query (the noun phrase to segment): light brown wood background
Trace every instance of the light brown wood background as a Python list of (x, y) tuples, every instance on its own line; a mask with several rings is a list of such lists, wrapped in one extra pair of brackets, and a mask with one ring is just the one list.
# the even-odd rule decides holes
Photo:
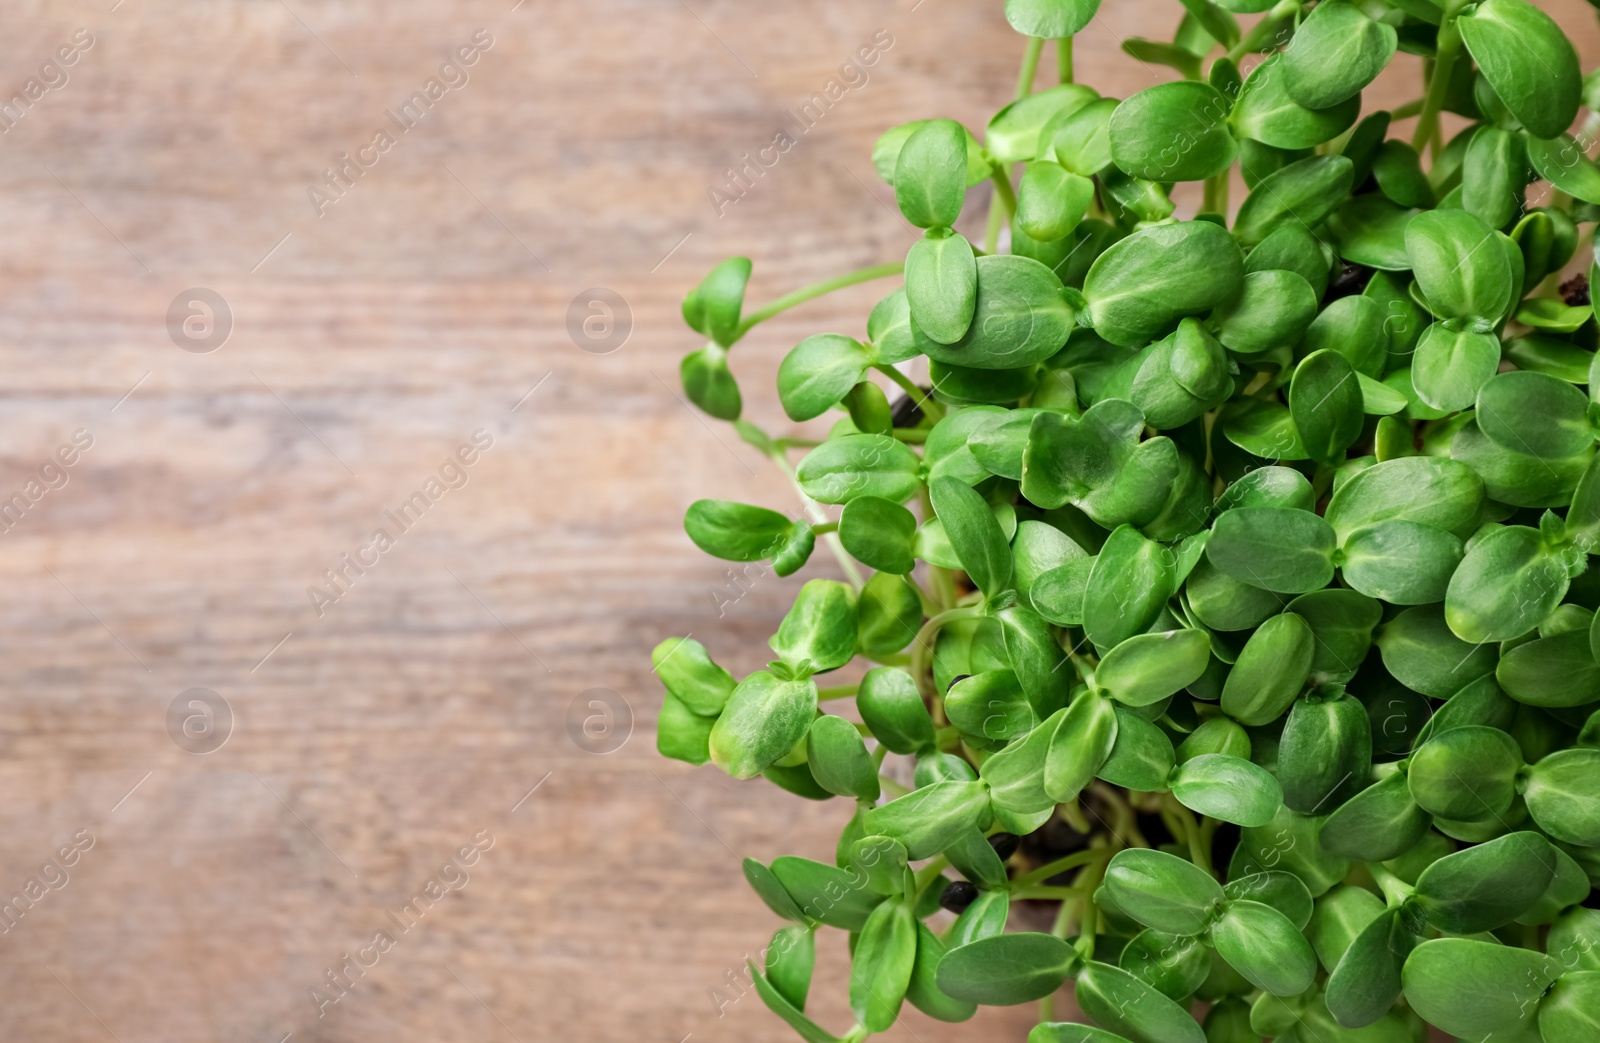
[[(712, 262), (733, 253), (755, 257), (755, 302), (844, 269), (899, 257), (912, 239), (867, 158), (878, 131), (905, 118), (947, 114), (977, 126), (1010, 95), (1019, 48), (995, 0), (756, 3), (721, 0), (287, 0), (18, 0), (6, 6), (0, 96), (18, 90), (80, 28), (95, 43), (0, 141), (0, 493), (19, 491), (75, 429), (90, 431), (94, 445), (0, 542), (0, 898), (22, 891), (55, 849), (85, 829), (95, 845), (0, 941), (0, 1036), (21, 1041), (649, 1040), (789, 1040), (753, 995), (718, 1013), (706, 994), (778, 925), (741, 880), (738, 856), (829, 855), (844, 812), (657, 758), (648, 649), (663, 636), (692, 632), (737, 672), (756, 667), (794, 584), (767, 579), (718, 617), (710, 592), (725, 576), (681, 534), (681, 511), (701, 495), (789, 506), (788, 488), (725, 429), (691, 413), (676, 396), (676, 360), (696, 343), (676, 317), (678, 298)], [(495, 40), (469, 76), (319, 219), (305, 192), (482, 27)], [(882, 27), (895, 41), (855, 89), (719, 219), (706, 190)], [(481, 427), (494, 448), (321, 619), (305, 592)], [(365, 944), (459, 846), (486, 829), (495, 844), (454, 891), (320, 1018), (306, 989)], [(755, 333), (735, 354), (751, 417), (779, 418), (770, 378), (786, 346), (818, 328), (858, 332), (880, 285), (810, 305)], [(1177, 4), (1111, 0), (1079, 44), (1079, 72), (1108, 93), (1127, 94), (1157, 77), (1115, 50), (1120, 37), (1168, 30)], [(166, 733), (168, 704), (195, 685), (221, 693), (236, 716), (229, 742), (206, 757), (183, 752)], [(235, 316), (227, 344), (209, 355), (179, 351), (165, 328), (168, 303), (191, 286), (220, 292)], [(615, 289), (631, 305), (633, 332), (620, 351), (590, 355), (567, 336), (568, 302), (591, 286)], [(611, 755), (588, 754), (568, 737), (568, 705), (590, 688), (612, 689), (633, 708), (632, 738)], [(1019, 1007), (951, 1029), (909, 1013), (893, 1039), (1022, 1039), (1032, 1012)], [(841, 939), (827, 940), (812, 1005), (825, 1024), (845, 1027)], [(1600, 52), (1585, 4), (1552, 4), (1592, 57)]]

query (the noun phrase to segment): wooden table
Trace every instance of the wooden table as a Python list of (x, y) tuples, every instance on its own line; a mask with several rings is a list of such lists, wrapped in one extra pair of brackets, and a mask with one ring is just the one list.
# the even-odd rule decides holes
[[(0, 938), (0, 1026), (6, 1039), (121, 1040), (779, 1040), (793, 1037), (751, 997), (717, 1008), (708, 995), (778, 924), (742, 882), (739, 856), (829, 855), (843, 811), (657, 758), (648, 649), (665, 635), (694, 633), (736, 672), (756, 668), (794, 584), (767, 579), (717, 614), (725, 567), (692, 549), (678, 522), (690, 501), (708, 495), (788, 507), (790, 492), (753, 452), (679, 400), (676, 360), (696, 343), (675, 314), (681, 293), (722, 256), (755, 257), (755, 302), (841, 270), (902, 256), (912, 237), (868, 160), (877, 132), (905, 118), (947, 114), (977, 127), (1010, 95), (1019, 46), (994, 3), (672, 1), (215, 0), (22, 0), (9, 8), (0, 93), (51, 83), (0, 122), (4, 372), (0, 492), (26, 497), (0, 547), (7, 699), (0, 723), (0, 895), (39, 896)], [(736, 361), (751, 417), (779, 418), (770, 380), (786, 346), (820, 328), (859, 333), (881, 286), (860, 288), (783, 316), (739, 346)], [(892, 39), (860, 82), (720, 216), (709, 192), (882, 29)], [(1119, 94), (1156, 80), (1115, 45), (1175, 21), (1176, 4), (1112, 3), (1078, 44), (1080, 76)], [(609, 354), (568, 335), (569, 307), (599, 287), (621, 295), (632, 333)], [(588, 753), (568, 732), (595, 688), (631, 707), (632, 736), (614, 753)], [(892, 1039), (1022, 1039), (1033, 1012), (1017, 1007), (950, 1028), (911, 1013)], [(827, 1025), (846, 1026), (842, 938), (826, 938), (812, 1008)], [(168, 731), (205, 707), (212, 691), (234, 717), (222, 748), (188, 753)], [(225, 343), (206, 353), (205, 319), (183, 328), (196, 288), (221, 296), (232, 316)], [(1565, 0), (1557, 13), (1600, 55), (1587, 7)], [(77, 431), (90, 445), (64, 471), (45, 467)], [(40, 868), (75, 837), (86, 849), (64, 873)], [(387, 516), (421, 491), (418, 520), (404, 531)], [(469, 467), (447, 463), (476, 433), (481, 446)], [(342, 962), (353, 981), (342, 999), (326, 979)], [(189, 748), (207, 749), (204, 717), (190, 722)], [(464, 874), (441, 866), (474, 838)], [(344, 568), (341, 597), (323, 573)], [(66, 47), (74, 63), (40, 69)]]

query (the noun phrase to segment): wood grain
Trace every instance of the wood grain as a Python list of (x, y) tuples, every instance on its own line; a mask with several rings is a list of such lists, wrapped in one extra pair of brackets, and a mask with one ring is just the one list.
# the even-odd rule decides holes
[[(942, 113), (978, 126), (1010, 93), (1019, 48), (995, 4), (921, 0), (755, 5), (722, 0), (448, 0), (21, 2), (10, 5), (0, 94), (21, 88), (81, 28), (94, 42), (0, 139), (0, 206), (4, 212), (0, 493), (20, 492), (75, 430), (94, 443), (0, 540), (6, 700), (0, 722), (0, 897), (22, 891), (59, 846), (86, 830), (94, 845), (0, 940), (0, 1027), (9, 1039), (297, 1041), (487, 1039), (790, 1040), (790, 1033), (750, 997), (718, 1009), (707, 994), (778, 926), (741, 880), (739, 856), (828, 855), (843, 812), (657, 758), (648, 649), (665, 635), (694, 633), (735, 671), (756, 668), (793, 584), (764, 580), (719, 617), (710, 592), (725, 576), (681, 534), (682, 509), (701, 495), (786, 505), (791, 494), (749, 449), (681, 403), (676, 360), (694, 344), (675, 314), (682, 291), (721, 256), (755, 257), (754, 301), (844, 269), (899, 257), (912, 238), (868, 160), (875, 134), (901, 119)], [(721, 217), (707, 191), (882, 28), (894, 38), (876, 66)], [(815, 329), (858, 331), (882, 287), (862, 287), (785, 315), (741, 345), (736, 362), (752, 417), (779, 417), (770, 381), (783, 348)], [(320, 215), (306, 193), (482, 28), (494, 41), (452, 89)], [(478, 430), (494, 445), (320, 617), (306, 595)], [(1079, 74), (1113, 94), (1145, 87), (1154, 74), (1117, 52), (1118, 39), (1172, 21), (1176, 4), (1116, 2), (1079, 41)], [(227, 744), (204, 757), (181, 750), (167, 734), (168, 704), (192, 686), (219, 692), (236, 716)], [(569, 303), (592, 286), (615, 289), (631, 306), (632, 336), (612, 354), (585, 353), (567, 334)], [(232, 335), (209, 355), (181, 351), (167, 331), (168, 304), (193, 286), (219, 292), (233, 312)], [(588, 754), (569, 737), (569, 706), (600, 687), (632, 706), (632, 738), (610, 755)], [(404, 934), (389, 921), (473, 837), (493, 839), (464, 882)], [(953, 1028), (909, 1014), (891, 1039), (1022, 1039), (1032, 1011), (1017, 1007)], [(396, 943), (321, 1017), (307, 990), (383, 929)], [(847, 1025), (841, 940), (826, 942), (813, 1007), (825, 1024)], [(1598, 54), (1589, 9), (1571, 0), (1551, 7)]]

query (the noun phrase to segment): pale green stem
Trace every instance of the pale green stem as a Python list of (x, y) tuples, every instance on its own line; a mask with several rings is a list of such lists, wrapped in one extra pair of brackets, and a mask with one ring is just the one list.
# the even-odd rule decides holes
[[(946, 609), (955, 607), (957, 599), (953, 571), (928, 563), (930, 584), (941, 608)], [(918, 492), (924, 519), (933, 519), (936, 515), (931, 503), (931, 495), (928, 487), (925, 483)]]
[(917, 406), (936, 422), (946, 414), (943, 405), (933, 399), (929, 393), (920, 388), (904, 374), (892, 365), (880, 364), (872, 367), (886, 376), (906, 393)]
[(807, 286), (778, 298), (762, 308), (751, 313), (742, 320), (737, 330), (735, 340), (740, 338), (756, 325), (792, 307), (842, 288), (882, 278), (904, 274), (904, 261), (876, 265), (861, 269)]
[(1029, 37), (1025, 49), (1023, 60), (1019, 72), (1016, 93), (1018, 99), (1031, 95), (1044, 43), (1044, 39), (1037, 37)]
[(1205, 180), (1203, 194), (1202, 211), (1219, 214), (1226, 216), (1228, 207), (1230, 167), (1219, 174)]
[[(1015, 197), (1010, 184), (1011, 169), (1010, 165), (996, 165), (990, 173), (996, 187), (989, 204), (984, 251), (989, 254), (997, 252), (1002, 218), (1008, 218), (1015, 210)], [(1020, 99), (1031, 94), (1044, 42), (1042, 38), (1030, 37), (1026, 46), (1018, 78), (1016, 98)], [(1006, 213), (1002, 216), (1001, 205), (1006, 206)]]
[(1215, 834), (1221, 825), (1220, 820), (1209, 818), (1202, 818), (1200, 828), (1200, 837), (1203, 848), (1209, 853), (1213, 848)]
[(1060, 873), (1097, 861), (1104, 861), (1110, 857), (1111, 851), (1107, 848), (1095, 848), (1082, 850), (1053, 861), (1011, 881), (1010, 886), (1013, 890), (1032, 887)]
[(930, 565), (929, 571), (941, 605), (945, 607), (954, 607), (957, 600), (954, 571), (943, 567)]
[[(1072, 901), (1061, 901), (1050, 932), (1053, 936), (1064, 939), (1069, 930), (1075, 905)], [(1044, 1022), (1055, 1021), (1055, 992), (1042, 998), (1039, 1007), (1039, 1021)]]
[(934, 598), (912, 574), (908, 573), (903, 577), (917, 593), (922, 606), (923, 614), (928, 617), (935, 614), (942, 609)]
[[(997, 204), (999, 197), (998, 189), (991, 198), (987, 218), (984, 253), (994, 254), (998, 247), (1002, 216), (1002, 210)], [(997, 173), (996, 178), (1002, 176)]]
[(1391, 111), (1391, 121), (1399, 121), (1420, 114), (1425, 104), (1425, 99), (1418, 98), (1397, 107)]
[(1059, 78), (1059, 84), (1070, 84), (1074, 82), (1073, 38), (1069, 36), (1057, 39), (1057, 58)]
[(1210, 854), (1203, 841), (1199, 823), (1192, 812), (1173, 798), (1171, 808), (1174, 817), (1181, 827), (1183, 838), (1189, 848), (1192, 862), (1209, 873), (1213, 871)]
[(1009, 179), (1009, 171), (1004, 172), (996, 166), (991, 173), (991, 179), (994, 183), (996, 195), (1003, 207), (1003, 219), (1009, 219), (1016, 211), (1016, 195)]
[(1093, 658), (1067, 649), (1066, 654), (1083, 682), (1092, 687), (1097, 661)]
[(1439, 115), (1442, 109), (1454, 65), (1461, 48), (1462, 43), (1456, 16), (1468, 0), (1447, 0), (1438, 32), (1436, 56), (1412, 142), (1414, 149), (1420, 154), (1426, 146), (1432, 146), (1432, 155), (1437, 156), (1437, 138), (1439, 130)]
[(1071, 922), (1072, 912), (1072, 905), (1064, 901), (1059, 908), (1050, 933), (1054, 936), (1064, 938)]
[(1381, 864), (1374, 862), (1368, 864), (1367, 868), (1382, 891), (1390, 907), (1397, 907), (1413, 894), (1414, 888), (1384, 868)]
[(1079, 933), (1076, 947), (1080, 956), (1086, 961), (1093, 958), (1098, 927), (1099, 911), (1094, 901), (1094, 894), (1104, 876), (1106, 862), (1095, 862), (1085, 867), (1074, 882), (1074, 888), (1080, 889), (1078, 925)]
[(914, 877), (916, 894), (919, 896), (938, 879), (944, 868), (950, 864), (947, 856), (941, 855), (916, 872)]
[(931, 701), (937, 694), (931, 677), (931, 665), (934, 643), (941, 628), (947, 623), (963, 619), (976, 618), (982, 615), (982, 606), (965, 606), (945, 610), (927, 620), (913, 640), (912, 661), (912, 674), (921, 694)]
[(1169, 833), (1176, 839), (1187, 844), (1187, 839), (1183, 824), (1180, 818), (1172, 809), (1172, 802), (1164, 797), (1163, 802), (1158, 809), (1158, 813)]
[(1259, 51), (1267, 40), (1277, 28), (1280, 21), (1298, 10), (1301, 6), (1299, 0), (1280, 0), (1225, 56), (1236, 64), (1245, 55)]
[(1012, 891), (1012, 897), (1019, 899), (1042, 899), (1067, 900), (1081, 897), (1081, 891), (1074, 887), (1040, 886), (1021, 891)]
[(984, 253), (993, 254), (998, 252), (1000, 229), (1009, 222), (1016, 211), (1016, 195), (1010, 180), (1014, 166), (1009, 164), (996, 164), (991, 167), (990, 179), (994, 187), (990, 202), (986, 232)]
[(1119, 846), (1150, 846), (1137, 827), (1137, 815), (1132, 807), (1118, 790), (1097, 781), (1091, 788), (1092, 793), (1102, 802), (1109, 805), (1115, 822), (1111, 829), (1113, 841)]

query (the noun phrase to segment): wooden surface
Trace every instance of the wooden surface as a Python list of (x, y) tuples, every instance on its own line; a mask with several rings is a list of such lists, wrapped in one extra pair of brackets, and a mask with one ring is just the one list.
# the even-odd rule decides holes
[[(752, 994), (720, 1012), (707, 996), (778, 924), (742, 882), (739, 856), (828, 855), (844, 812), (657, 758), (648, 649), (663, 636), (693, 632), (736, 672), (756, 668), (793, 583), (766, 579), (719, 617), (711, 593), (726, 577), (681, 534), (681, 511), (702, 495), (789, 506), (790, 491), (749, 450), (680, 402), (676, 360), (695, 344), (675, 315), (680, 294), (717, 258), (753, 256), (755, 302), (840, 270), (899, 257), (912, 239), (867, 159), (878, 130), (907, 118), (947, 114), (977, 126), (1010, 94), (1019, 47), (994, 2), (883, 0), (758, 5), (727, 0), (454, 0), (123, 0), (10, 3), (0, 93), (19, 89), (81, 27), (95, 41), (0, 139), (1, 493), (20, 492), (77, 429), (94, 443), (0, 540), (5, 698), (0, 724), (0, 898), (20, 893), (74, 834), (94, 843), (0, 940), (0, 1036), (49, 1041), (574, 1040), (790, 1040)], [(721, 218), (706, 191), (882, 28), (894, 39), (875, 67)], [(319, 217), (306, 192), (340, 154), (358, 148), (480, 27), (493, 36), (469, 74)], [(320, 618), (306, 594), (480, 428), (494, 445)], [(865, 287), (791, 313), (741, 344), (736, 362), (753, 418), (779, 417), (770, 379), (785, 347), (819, 328), (858, 332), (882, 287)], [(1079, 74), (1108, 93), (1131, 93), (1156, 77), (1116, 51), (1118, 37), (1166, 29), (1178, 5), (1114, 0), (1079, 42)], [(620, 292), (634, 318), (626, 345), (605, 355), (582, 351), (566, 333), (569, 301), (593, 286)], [(234, 312), (230, 339), (208, 355), (181, 351), (167, 331), (168, 304), (194, 286), (219, 292)], [(220, 693), (235, 715), (227, 744), (206, 756), (186, 752), (168, 735), (168, 704), (194, 686)], [(568, 706), (594, 687), (615, 691), (633, 710), (632, 738), (608, 755), (587, 752), (568, 735)], [(1018, 1007), (951, 1028), (910, 1013), (890, 1039), (1022, 1039), (1032, 1010)], [(404, 934), (389, 919), (474, 836), (487, 846), (465, 880)], [(386, 929), (396, 942), (322, 1017), (307, 989)], [(831, 933), (821, 957), (813, 1009), (827, 1025), (846, 1026), (841, 939)], [(1597, 55), (1589, 9), (1570, 0), (1557, 13)]]

